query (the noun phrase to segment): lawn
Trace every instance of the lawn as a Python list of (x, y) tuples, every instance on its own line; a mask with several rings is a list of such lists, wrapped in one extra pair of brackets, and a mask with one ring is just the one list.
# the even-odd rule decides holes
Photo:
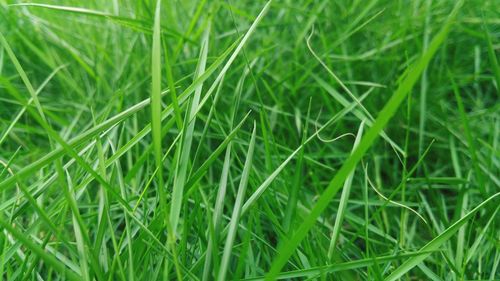
[(500, 243), (500, 4), (495, 0), (294, 0), (185, 0), (111, 0), (107, 1), (49, 0), (31, 1), (0, 0), (0, 275), (2, 280), (326, 280), (500, 280)]

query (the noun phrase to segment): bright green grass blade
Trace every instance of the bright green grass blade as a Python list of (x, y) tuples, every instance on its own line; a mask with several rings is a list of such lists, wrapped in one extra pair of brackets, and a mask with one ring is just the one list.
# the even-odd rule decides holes
[[(420, 86), (420, 95), (419, 97), (420, 101), (419, 110), (420, 108), (419, 116), (419, 120), (418, 153), (421, 154), (423, 150), (424, 140), (424, 133), (426, 128), (427, 110), (427, 103), (428, 81), (427, 66), (423, 71)], [(423, 39), (422, 50), (426, 52), (429, 44), (430, 32), (431, 27), (430, 22), (431, 12), (429, 12), (432, 1), (428, 0), (425, 3), (425, 8), (427, 12), (424, 21)]]
[(419, 269), (422, 270), (422, 271), (430, 280), (435, 281), (444, 281), (439, 276), (426, 266), (426, 265), (422, 263), (418, 265)]
[[(418, 252), (423, 252), (436, 251), (446, 242), (477, 212), (488, 203), (496, 198), (500, 193), (495, 194), (484, 201), (475, 208), (449, 227), (438, 236), (421, 248)], [(429, 253), (421, 256), (413, 257), (394, 270), (391, 274), (384, 279), (386, 281), (394, 281), (399, 279), (400, 277), (427, 258), (431, 254)]]
[(326, 208), (331, 200), (336, 194), (345, 180), (377, 138), (379, 134), (394, 114), (406, 96), (412, 89), (424, 69), (428, 64), (436, 52), (439, 47), (444, 41), (451, 27), (452, 22), (462, 5), (463, 1), (459, 1), (455, 7), (441, 30), (433, 39), (428, 49), (416, 63), (412, 65), (396, 91), (380, 112), (373, 125), (362, 139), (358, 147), (344, 163), (321, 196), (309, 215), (291, 238), (287, 241), (283, 241), (281, 246), (278, 251), (278, 255), (273, 264), (266, 279), (269, 280), (274, 280), (300, 243), (305, 237), (310, 229), (314, 226), (316, 219)]
[(177, 95), (176, 91), (175, 82), (172, 71), (172, 64), (174, 63), (173, 59), (169, 57), (168, 46), (164, 46), (164, 52), (166, 72), (167, 82), (170, 92), (171, 99), (176, 122), (179, 130), (182, 130), (183, 126), (183, 122), (181, 114), (182, 114)]
[[(334, 249), (339, 238), (344, 216), (349, 198), (351, 188), (354, 175), (354, 168), (346, 179), (344, 184), (342, 190), (339, 206), (336, 216), (329, 248), (328, 253), (328, 258), (332, 261), (333, 253)], [(363, 121), (359, 127), (353, 147), (353, 152), (358, 146), (363, 133), (364, 123)]]
[(162, 147), (161, 120), (162, 122), (161, 113), (161, 69), (161, 36), (160, 29), (161, 7), (161, 0), (158, 0), (156, 4), (153, 30), (152, 53), (151, 69), (152, 73), (151, 105), (151, 130), (153, 142), (155, 160), (157, 172), (157, 193), (159, 196), (159, 204), (161, 212), (164, 216), (166, 213), (166, 194), (164, 189), (163, 178)]
[(231, 157), (231, 150), (232, 146), (230, 142), (227, 147), (224, 159), (220, 181), (215, 204), (213, 214), (213, 218), (212, 220), (214, 225), (213, 228), (214, 229), (213, 234), (209, 238), (206, 254), (204, 267), (203, 274), (203, 280), (209, 280), (211, 277), (211, 272), (212, 252), (214, 248), (218, 248), (214, 245), (218, 245), (217, 241), (219, 236), (218, 235), (222, 221), (222, 216), (227, 186), (229, 174), (229, 170)]
[[(184, 128), (181, 139), (180, 154), (179, 161), (176, 167), (172, 193), (170, 216), (170, 221), (171, 233), (175, 236), (178, 224), (183, 198), (183, 193), (186, 181), (188, 166), (190, 159), (191, 148), (196, 120), (196, 112), (201, 96), (201, 92), (203, 88), (203, 83), (200, 83), (197, 87), (194, 94), (188, 114), (185, 125), (178, 128)], [(205, 71), (208, 51), (208, 40), (210, 32), (209, 26), (204, 35), (201, 47), (200, 56), (196, 72), (195, 80), (199, 78)]]
[[(205, 261), (203, 271), (203, 280), (207, 280), (212, 277), (212, 272), (217, 270), (211, 270), (212, 264), (212, 258), (214, 262), (214, 268), (217, 268), (220, 263), (220, 258), (217, 254), (217, 250), (219, 247), (219, 241), (221, 236), (219, 234), (222, 223), (222, 219), (223, 211), (227, 189), (231, 160), (232, 142), (227, 145), (218, 189), (214, 207), (211, 229), (209, 235), (208, 244), (205, 256)], [(236, 115), (238, 111), (241, 97), (242, 86), (249, 71), (244, 71), (244, 74), (239, 79), (236, 88), (236, 94), (234, 98), (234, 105), (232, 109), (232, 113), (229, 122), (232, 129), (234, 126)], [(220, 97), (222, 82), (220, 82), (217, 89), (212, 106), (210, 110), (208, 118), (211, 122), (211, 118), (215, 116), (215, 106)], [(202, 139), (208, 130), (208, 126), (204, 128)], [(216, 115), (214, 119), (218, 119)]]
[(229, 262), (234, 242), (243, 204), (244, 197), (245, 195), (250, 173), (252, 167), (252, 163), (254, 151), (256, 132), (256, 125), (254, 121), (254, 125), (244, 166), (239, 185), (236, 199), (234, 205), (228, 232), (226, 240), (219, 270), (217, 280), (222, 281), (226, 280), (227, 271), (228, 271)]
[[(135, 278), (135, 270), (133, 258), (133, 246), (132, 233), (130, 221), (128, 216), (125, 216), (125, 238), (127, 243), (128, 255), (128, 265), (127, 280), (133, 281)], [(123, 198), (127, 198), (127, 192), (124, 181), (122, 172), (122, 168), (120, 162), (116, 161), (115, 163), (116, 167), (116, 171), (120, 188), (120, 193)], [(113, 143), (110, 140), (110, 146), (113, 153), (115, 150)], [(116, 246), (116, 249), (119, 250), (120, 246)], [(113, 239), (113, 244), (115, 244), (115, 239)], [(113, 231), (112, 233), (112, 239), (114, 236)], [(110, 228), (113, 226), (109, 223)], [(108, 216), (107, 216), (110, 221), (109, 214)], [(139, 203), (139, 199), (137, 204)], [(154, 177), (155, 175), (151, 176)], [(109, 207), (108, 210), (109, 212)]]
[[(302, 148), (299, 153), (295, 168), (295, 172), (293, 186), (291, 191), (289, 192), (287, 206), (285, 211), (285, 215), (283, 221), (283, 227), (286, 233), (290, 233), (292, 223), (294, 220), (295, 215), (298, 201), (299, 201), (299, 194), (300, 188), (303, 183), (303, 166), (305, 150), (306, 149)], [(309, 124), (310, 123), (306, 122), (302, 132), (301, 144), (304, 144), (308, 132)], [(310, 114), (312, 102), (312, 98), (309, 101), (306, 119), (307, 120), (310, 118)], [(301, 126), (297, 126), (300, 130)]]
[(73, 214), (72, 220), (73, 228), (77, 247), (80, 257), (79, 259), (81, 272), (85, 281), (89, 281), (90, 279), (89, 271), (87, 263), (88, 259), (85, 247), (85, 242), (83, 238), (82, 231), (79, 225), (75, 216)]

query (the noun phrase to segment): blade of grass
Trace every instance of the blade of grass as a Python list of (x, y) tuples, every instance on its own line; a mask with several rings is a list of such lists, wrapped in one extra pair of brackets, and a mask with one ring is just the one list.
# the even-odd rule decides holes
[[(427, 114), (426, 115), (427, 107), (427, 96), (428, 84), (427, 66), (423, 71), (420, 86), (420, 103), (419, 122), (419, 126), (418, 151), (420, 155), (424, 148), (424, 136)], [(432, 13), (428, 12), (432, 4), (432, 0), (427, 0), (425, 3), (425, 8), (427, 12), (424, 21), (423, 44), (422, 48), (424, 52), (428, 49), (430, 34), (430, 17)]]
[[(338, 209), (337, 212), (333, 229), (328, 252), (328, 259), (332, 260), (333, 256), (333, 252), (337, 242), (340, 236), (341, 224), (342, 226), (344, 216), (349, 198), (351, 188), (354, 175), (354, 168), (346, 179), (343, 187)], [(353, 152), (359, 144), (362, 134), (363, 134), (364, 122), (361, 122), (354, 143), (353, 148)]]
[(179, 130), (182, 130), (183, 126), (183, 122), (181, 114), (182, 114), (177, 95), (176, 91), (175, 82), (174, 80), (172, 71), (173, 59), (169, 57), (168, 46), (167, 47), (165, 42), (164, 45), (164, 52), (166, 72), (167, 83), (170, 90), (170, 94), (173, 107), (174, 111), (175, 119)]
[(157, 0), (156, 4), (154, 22), (153, 31), (151, 71), (152, 71), (151, 107), (151, 131), (153, 140), (154, 154), (157, 172), (157, 193), (159, 197), (159, 205), (162, 216), (166, 216), (166, 194), (163, 182), (162, 142), (161, 125), (162, 120), (161, 115), (161, 64), (160, 66), (161, 58), (161, 36), (160, 32), (161, 4), (161, 0)]
[(250, 141), (246, 159), (240, 181), (237, 196), (234, 204), (233, 211), (225, 244), (222, 258), (217, 280), (221, 281), (226, 280), (227, 271), (237, 229), (241, 214), (242, 208), (250, 173), (252, 167), (252, 163), (254, 151), (256, 131), (256, 123), (254, 122), (252, 134)]
[[(188, 118), (186, 118), (186, 124), (179, 128), (184, 128), (181, 138), (180, 154), (179, 161), (176, 167), (172, 193), (170, 216), (171, 237), (174, 238), (176, 233), (183, 199), (183, 192), (185, 186), (190, 154), (192, 149), (191, 148), (196, 120), (196, 113), (201, 95), (201, 92), (203, 88), (203, 83), (200, 83), (195, 91), (188, 114)], [(208, 52), (208, 40), (210, 32), (210, 27), (207, 27), (206, 31), (203, 37), (201, 47), (199, 61), (197, 66), (195, 79), (199, 78), (205, 71)]]

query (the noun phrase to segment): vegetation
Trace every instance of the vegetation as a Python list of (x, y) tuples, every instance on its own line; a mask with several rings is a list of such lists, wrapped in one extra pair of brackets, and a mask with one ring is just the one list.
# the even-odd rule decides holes
[(198, 1), (137, 0), (89, 1), (66, 0), (35, 2), (0, 0), (0, 276), (5, 280), (487, 280), (500, 279), (499, 207), (500, 203), (500, 69), (497, 56), (500, 48), (500, 7), (495, 0), (437, 1), (340, 0)]

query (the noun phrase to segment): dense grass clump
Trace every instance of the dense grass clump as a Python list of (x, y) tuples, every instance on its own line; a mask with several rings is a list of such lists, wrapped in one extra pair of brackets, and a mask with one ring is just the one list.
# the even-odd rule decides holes
[(0, 275), (3, 280), (489, 280), (500, 279), (499, 209), (500, 201), (500, 69), (497, 57), (500, 47), (500, 4), (494, 0), (449, 1), (329, 0), (219, 1), (116, 0), (108, 1), (47, 0), (39, 2), (0, 0)]

